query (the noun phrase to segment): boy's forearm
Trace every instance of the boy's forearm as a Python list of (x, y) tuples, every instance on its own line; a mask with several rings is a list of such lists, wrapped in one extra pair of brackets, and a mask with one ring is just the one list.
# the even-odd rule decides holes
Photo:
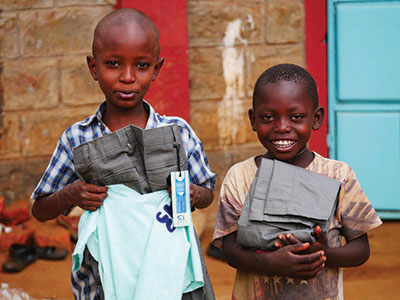
[(228, 264), (233, 267), (241, 270), (246, 272), (261, 273), (268, 273), (266, 267), (263, 263), (259, 261), (259, 255), (255, 252), (244, 248), (237, 244), (236, 239), (236, 232), (235, 232), (225, 237), (224, 236), (223, 249), (224, 256)]
[(340, 267), (353, 267), (361, 265), (367, 261), (369, 257), (370, 253), (368, 238), (367, 233), (355, 239), (350, 241), (345, 245), (341, 247), (334, 248), (330, 248), (325, 251), (327, 259), (326, 265), (337, 268)]
[(63, 213), (74, 205), (69, 201), (63, 197), (63, 193), (61, 189), (60, 191), (54, 193), (40, 198), (34, 201), (32, 209), (32, 214), (35, 218), (41, 222), (47, 221), (55, 218), (59, 215)]

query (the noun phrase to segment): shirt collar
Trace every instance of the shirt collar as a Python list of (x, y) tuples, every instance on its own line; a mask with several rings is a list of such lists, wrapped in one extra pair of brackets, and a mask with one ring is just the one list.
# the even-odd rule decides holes
[[(98, 107), (95, 113), (96, 114), (94, 114), (90, 116), (82, 122), (82, 125), (87, 126), (91, 124), (93, 122), (97, 122), (101, 121), (102, 123), (102, 117), (106, 109), (106, 101), (103, 101)], [(147, 101), (143, 100), (144, 105), (149, 114), (149, 116), (146, 124), (145, 129), (153, 128), (157, 127), (158, 122), (157, 121), (157, 115), (153, 107)]]

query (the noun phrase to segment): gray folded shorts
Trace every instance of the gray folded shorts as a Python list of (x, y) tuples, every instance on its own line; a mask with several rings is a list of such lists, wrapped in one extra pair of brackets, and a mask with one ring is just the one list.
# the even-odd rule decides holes
[(276, 160), (272, 160), (263, 158), (250, 187), (238, 223), (237, 242), (243, 246), (265, 250), (275, 250), (274, 243), (277, 239), (278, 234), (292, 234), (301, 241), (312, 243), (316, 241), (314, 234), (315, 226), (319, 225), (324, 233), (328, 233), (330, 223), (335, 214), (340, 186), (340, 182), (336, 180), (320, 174), (286, 163)]

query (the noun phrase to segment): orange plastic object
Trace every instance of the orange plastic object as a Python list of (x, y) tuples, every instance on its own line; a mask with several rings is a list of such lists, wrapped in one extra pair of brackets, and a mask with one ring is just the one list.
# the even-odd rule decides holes
[(16, 225), (25, 221), (29, 219), (30, 215), (29, 205), (28, 201), (24, 200), (20, 200), (15, 202), (8, 206), (4, 206), (4, 196), (3, 198), (3, 202), (2, 204), (0, 199), (0, 209), (3, 205), (2, 210), (0, 210), (0, 222), (6, 225)]
[(49, 221), (42, 223), (33, 218), (23, 224), (25, 228), (34, 232), (33, 237), (34, 242), (35, 246), (40, 247), (46, 247), (50, 246), (61, 247), (71, 251), (72, 248), (69, 231), (61, 226), (54, 220)]

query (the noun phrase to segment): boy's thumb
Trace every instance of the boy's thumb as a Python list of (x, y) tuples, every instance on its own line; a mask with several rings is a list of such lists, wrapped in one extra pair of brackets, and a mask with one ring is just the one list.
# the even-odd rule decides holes
[(299, 252), (307, 250), (310, 246), (310, 243), (306, 242), (308, 243), (300, 243), (293, 245), (292, 246), (292, 250), (290, 251), (295, 252)]

